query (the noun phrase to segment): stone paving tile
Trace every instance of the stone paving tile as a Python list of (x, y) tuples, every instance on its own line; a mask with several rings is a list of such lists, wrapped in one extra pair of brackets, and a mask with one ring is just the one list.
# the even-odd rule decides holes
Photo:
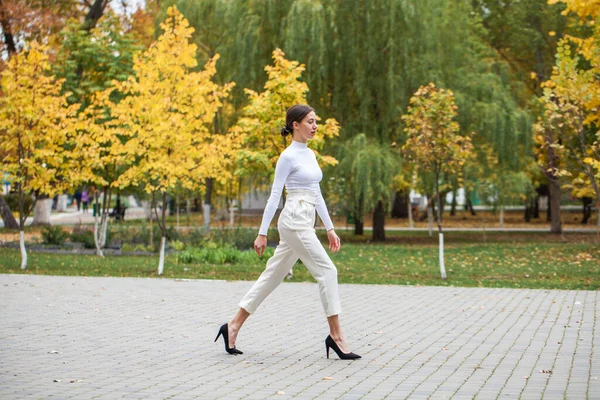
[(600, 359), (599, 292), (369, 285), (340, 285), (343, 309), (340, 319), (352, 350), (362, 355), (363, 359), (351, 362), (325, 357), (324, 340), (328, 332), (315, 283), (284, 283), (270, 296), (242, 330), (237, 345), (245, 354), (231, 357), (224, 352), (222, 340), (213, 344), (218, 327), (236, 313), (236, 304), (253, 282), (194, 281), (159, 279), (103, 278), (0, 275), (0, 399), (289, 399), (496, 399), (600, 399)]

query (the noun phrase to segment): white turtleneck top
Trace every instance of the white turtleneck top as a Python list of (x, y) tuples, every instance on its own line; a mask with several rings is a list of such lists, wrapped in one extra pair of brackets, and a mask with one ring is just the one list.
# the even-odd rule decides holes
[(306, 143), (297, 142), (292, 140), (291, 144), (282, 152), (276, 165), (274, 181), (272, 187), (271, 193), (264, 211), (259, 233), (266, 236), (268, 229), (278, 207), (284, 185), (288, 189), (304, 189), (314, 192), (317, 198), (315, 208), (328, 231), (334, 227), (330, 217), (323, 197), (321, 192), (319, 183), (323, 176), (314, 152), (308, 148)]

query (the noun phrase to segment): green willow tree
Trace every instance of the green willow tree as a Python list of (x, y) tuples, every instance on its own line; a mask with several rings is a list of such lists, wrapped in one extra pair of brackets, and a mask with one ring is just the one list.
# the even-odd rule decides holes
[(358, 134), (341, 146), (337, 156), (340, 160), (339, 171), (345, 179), (346, 185), (345, 190), (348, 201), (348, 207), (355, 222), (355, 234), (363, 235), (364, 219), (365, 212), (373, 211), (373, 228), (372, 237), (373, 241), (385, 241), (385, 212), (390, 209), (392, 182), (396, 169), (396, 160), (389, 146), (388, 147), (368, 138), (365, 134)]
[(214, 47), (222, 56), (223, 68), (219, 77), (225, 81), (236, 81), (237, 87), (232, 96), (234, 113), (238, 113), (246, 102), (240, 88), (260, 90), (265, 81), (262, 66), (270, 63), (270, 55), (274, 48), (280, 47), (290, 59), (297, 60), (306, 66), (306, 82), (311, 89), (306, 100), (325, 118), (334, 117), (341, 125), (340, 138), (344, 141), (361, 133), (380, 143), (404, 143), (406, 139), (400, 117), (413, 93), (422, 85), (432, 81), (453, 91), (461, 113), (458, 120), (463, 133), (477, 130), (479, 143), (488, 143), (498, 155), (501, 167), (507, 171), (518, 171), (525, 165), (511, 151), (518, 145), (523, 146), (523, 155), (531, 152), (531, 117), (525, 108), (532, 94), (519, 97), (525, 89), (516, 90), (510, 63), (490, 45), (487, 28), (472, 2), (450, 2), (443, 0), (427, 0), (416, 2), (409, 0), (353, 0), (334, 2), (298, 0), (272, 0), (257, 2), (232, 2), (213, 0), (198, 4), (189, 0), (180, 0), (184, 13), (192, 15), (191, 23), (197, 30), (196, 43)]

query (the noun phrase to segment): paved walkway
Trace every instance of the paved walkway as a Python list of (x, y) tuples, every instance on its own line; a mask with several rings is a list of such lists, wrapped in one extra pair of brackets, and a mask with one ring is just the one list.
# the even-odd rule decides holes
[(212, 343), (219, 326), (235, 313), (237, 302), (252, 282), (184, 281), (161, 279), (100, 278), (0, 275), (0, 398), (155, 399), (317, 398), (330, 399), (430, 398), (477, 399), (600, 399), (600, 325), (598, 321), (600, 292), (359, 285), (340, 285), (344, 310), (341, 320), (352, 349), (363, 356), (363, 360), (349, 361), (325, 358), (324, 340), (328, 332), (315, 283), (283, 283), (248, 321), (237, 343), (245, 354), (233, 357), (224, 353), (222, 341)]

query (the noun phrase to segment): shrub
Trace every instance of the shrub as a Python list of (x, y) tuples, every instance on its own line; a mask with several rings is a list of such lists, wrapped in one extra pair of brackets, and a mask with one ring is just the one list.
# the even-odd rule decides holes
[(170, 246), (176, 251), (180, 251), (184, 249), (185, 248), (185, 244), (181, 241), (177, 240), (173, 240), (175, 241), (170, 242)]
[[(256, 254), (251, 250), (241, 251), (229, 245), (223, 246), (219, 246), (212, 242), (207, 242), (207, 246), (200, 248), (192, 248), (181, 252), (177, 254), (177, 262), (187, 264), (200, 264), (204, 263), (221, 265), (224, 264), (256, 264), (260, 260)], [(267, 248), (263, 257), (269, 257), (273, 255), (275, 249)]]
[(69, 235), (68, 232), (59, 226), (48, 226), (43, 228), (41, 232), (42, 238), (42, 242), (46, 244), (55, 245), (63, 245)]
[(94, 236), (92, 231), (83, 229), (78, 229), (80, 230), (75, 230), (71, 233), (70, 238), (71, 242), (79, 242), (84, 244), (84, 247), (90, 249), (95, 248)]
[[(85, 248), (90, 249), (95, 249), (95, 244), (93, 230), (82, 228), (77, 228), (73, 230), (70, 236), (70, 242), (78, 242), (83, 243)], [(110, 244), (113, 238), (113, 232), (111, 229), (107, 229), (106, 245)]]
[[(6, 202), (10, 209), (15, 213), (19, 211), (19, 194), (17, 193), (8, 193), (10, 194), (3, 195)], [(25, 196), (24, 209), (28, 209), (31, 207), (33, 200), (31, 196)]]
[(212, 240), (224, 246), (229, 244), (241, 250), (253, 249), (252, 248), (257, 235), (256, 229), (244, 228), (235, 228), (231, 229), (212, 229), (209, 236), (211, 240)]

